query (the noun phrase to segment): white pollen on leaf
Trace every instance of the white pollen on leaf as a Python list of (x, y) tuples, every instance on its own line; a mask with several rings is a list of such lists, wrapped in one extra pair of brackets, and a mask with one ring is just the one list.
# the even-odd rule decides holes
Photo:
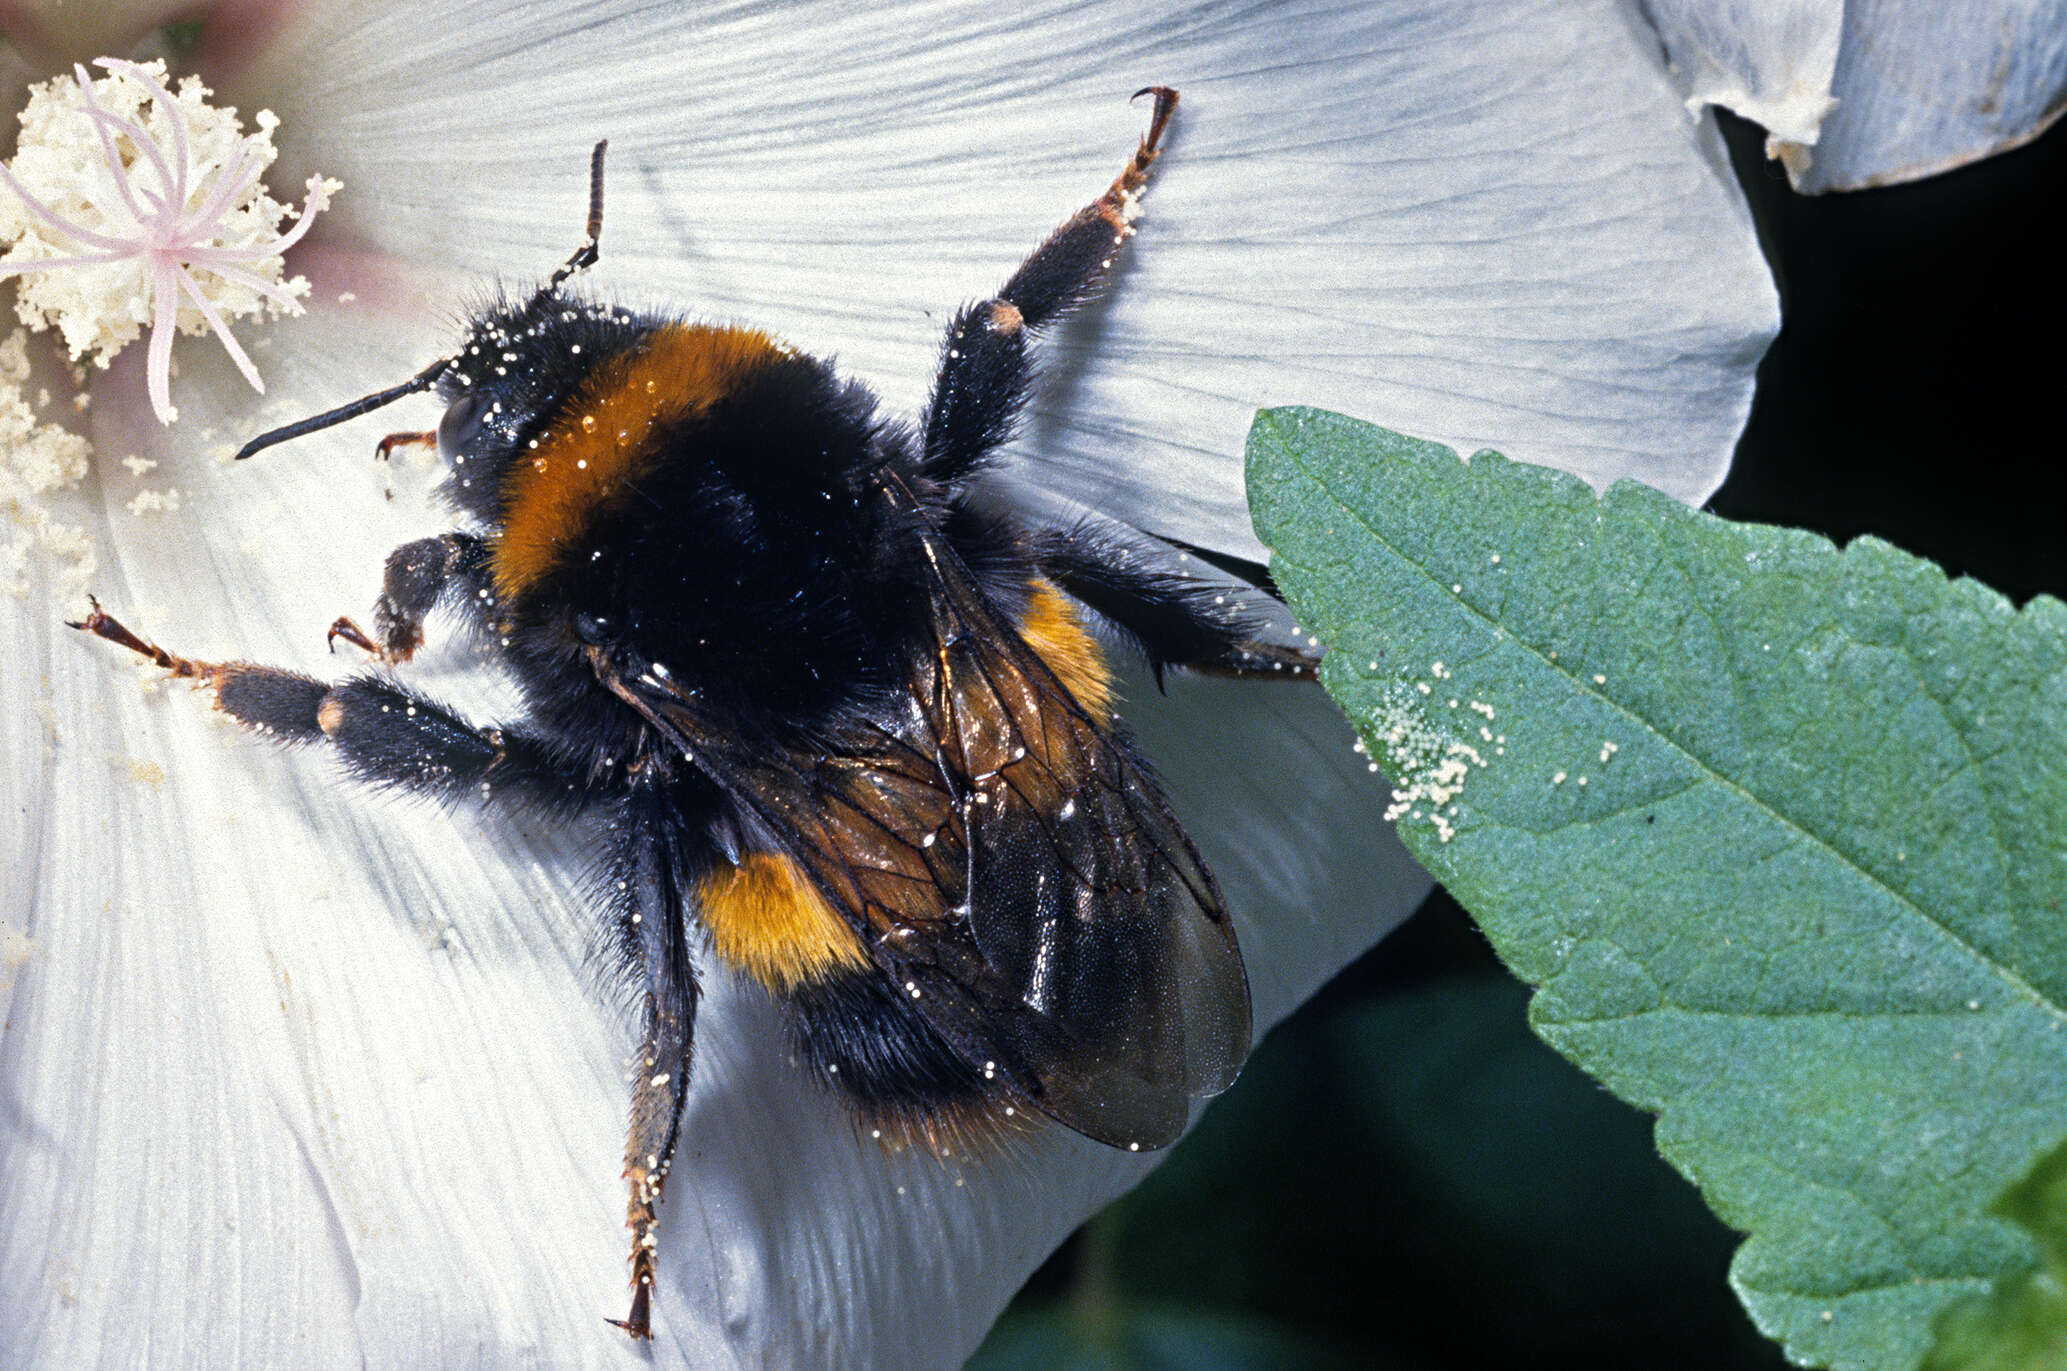
[[(1396, 687), (1391, 697), (1377, 709), (1372, 720), (1375, 743), (1389, 764), (1386, 769), (1394, 778), (1394, 787), (1385, 818), (1395, 823), (1408, 818), (1425, 820), (1434, 826), (1439, 841), (1447, 843), (1455, 836), (1456, 802), (1473, 769), (1487, 766), (1486, 758), (1470, 741), (1455, 736), (1427, 716), (1425, 709), (1405, 687)], [(1379, 769), (1376, 759), (1369, 764), (1373, 772)], [(1416, 683), (1424, 695), (1426, 683)]]

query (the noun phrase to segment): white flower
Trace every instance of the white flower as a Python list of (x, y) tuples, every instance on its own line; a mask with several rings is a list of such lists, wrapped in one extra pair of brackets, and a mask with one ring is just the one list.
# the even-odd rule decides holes
[[(970, 2), (734, 9), (459, 2), (435, 7), (341, 3), (264, 8), (265, 33), (206, 29), (190, 60), (227, 99), (276, 111), (287, 183), (324, 170), (353, 188), (299, 247), (310, 313), (255, 341), (273, 385), (256, 408), (220, 355), (182, 359), (182, 426), (161, 433), (134, 349), (92, 382), (97, 471), (75, 516), (102, 548), (101, 599), (172, 648), (337, 673), (323, 628), (370, 603), (387, 548), (446, 525), (405, 463), (390, 501), (368, 459), (377, 434), (436, 421), (423, 400), (233, 466), (224, 455), (255, 432), (402, 380), (449, 345), (454, 319), (488, 276), (534, 281), (579, 241), (589, 144), (610, 138), (613, 176), (596, 291), (765, 323), (915, 407), (952, 308), (989, 292), (1048, 229), (1105, 185), (1140, 129), (1126, 95), (1153, 80), (1185, 91), (1179, 121), (1113, 294), (1057, 337), (1020, 474), (1164, 534), (1255, 557), (1240, 487), (1240, 442), (1256, 405), (1317, 402), (1454, 442), (1703, 496), (1722, 475), (1774, 317), (1771, 290), (1718, 152), (1616, 5), (1040, 3), (1010, 13)], [(11, 1366), (596, 1366), (626, 1363), (618, 1164), (628, 1029), (588, 988), (580, 855), (559, 833), (379, 800), (342, 784), (320, 756), (285, 757), (59, 626), (84, 606), (39, 588), (0, 603), (0, 649), (18, 686), (0, 699), (0, 855), (0, 1361)], [(666, 1202), (655, 1358), (662, 1365), (955, 1365), (1054, 1242), (1153, 1163), (1052, 1131), (1000, 1163), (883, 1158), (787, 1060), (765, 1003), (712, 975), (680, 1160)], [(1235, 906), (1265, 1026), (1407, 914), (1426, 881), (1380, 832), (1386, 796), (1317, 692), (1192, 682), (1128, 711)], [(90, 34), (47, 29), (6, 72), (14, 90), (94, 54)], [(186, 493), (178, 510), (136, 517), (125, 452)], [(432, 691), (480, 691), (457, 652), (430, 653), (410, 674)]]

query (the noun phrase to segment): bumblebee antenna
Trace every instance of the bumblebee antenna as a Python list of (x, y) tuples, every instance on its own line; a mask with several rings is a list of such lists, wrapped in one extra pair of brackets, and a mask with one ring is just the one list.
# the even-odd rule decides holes
[(321, 414), (268, 431), (247, 442), (235, 455), (235, 460), (243, 460), (268, 447), (353, 419), (408, 395), (430, 389), (456, 359), (447, 357), (437, 360), (404, 383), (367, 396)]
[(551, 292), (567, 279), (595, 264), (599, 259), (604, 203), (604, 165), (608, 139), (595, 143), (591, 157), (589, 207), (586, 225), (586, 241), (548, 281), (544, 292)]
[[(410, 395), (431, 389), (458, 358), (447, 356), (434, 362), (405, 382), (320, 414), (267, 431), (250, 440), (234, 456), (241, 461), (271, 446), (348, 421)], [(591, 154), (589, 205), (586, 227), (586, 242), (555, 272), (539, 293), (549, 294), (570, 277), (599, 261), (600, 238), (603, 213), (603, 174), (608, 139), (597, 142)]]

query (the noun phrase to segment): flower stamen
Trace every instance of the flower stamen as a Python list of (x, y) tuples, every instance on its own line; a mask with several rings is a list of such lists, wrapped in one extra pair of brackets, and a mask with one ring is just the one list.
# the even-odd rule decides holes
[[(293, 209), (266, 194), (260, 178), (277, 154), (271, 140), (278, 119), (261, 110), (256, 133), (245, 133), (235, 111), (206, 105), (207, 89), (187, 77), (176, 95), (163, 81), (165, 66), (102, 58), (95, 63), (110, 74), (96, 82), (78, 65), (69, 84), (77, 103), (60, 101), (60, 79), (32, 88), (19, 149), (0, 177), (19, 205), (0, 204), (1, 276), (18, 276), (17, 314), (32, 328), (58, 327), (74, 361), (89, 353), (103, 367), (148, 324), (147, 387), (154, 411), (164, 424), (177, 417), (169, 396), (172, 333), (215, 333), (238, 370), (262, 394), (264, 380), (228, 328), (229, 318), (299, 312), (310, 287), (304, 278), (283, 279), (282, 254), (304, 237), (340, 183), (320, 176), (308, 179), (303, 207), (283, 232), (279, 227)], [(84, 117), (99, 158), (82, 157), (76, 121)], [(151, 167), (149, 182), (136, 177), (142, 163)]]

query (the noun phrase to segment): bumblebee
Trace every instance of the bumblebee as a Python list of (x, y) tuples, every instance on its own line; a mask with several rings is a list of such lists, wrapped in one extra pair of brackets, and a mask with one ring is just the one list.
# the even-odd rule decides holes
[[(1155, 87), (1151, 125), (1111, 187), (1055, 230), (997, 293), (953, 317), (929, 404), (914, 426), (881, 416), (870, 390), (764, 332), (618, 308), (565, 288), (599, 256), (604, 144), (594, 150), (587, 241), (540, 289), (480, 309), (457, 350), (398, 386), (251, 440), (239, 457), (433, 388), (447, 406), (435, 432), (393, 434), (381, 444), (435, 443), (450, 469), (441, 489), (467, 526), (394, 550), (368, 632), (346, 617), (330, 630), (382, 664), (338, 683), (243, 661), (203, 662), (163, 651), (99, 609), (77, 625), (211, 691), (216, 708), (280, 742), (326, 746), (361, 781), (441, 799), (520, 805), (587, 830), (601, 870), (593, 903), (642, 1018), (626, 1155), (633, 1300), (621, 1328), (650, 1338), (657, 1216), (691, 1074), (699, 960), (757, 981), (782, 1007), (791, 1052), (884, 1136), (935, 1146), (981, 1146), (1041, 1115), (1116, 1148), (1156, 1149), (1179, 1136), (1193, 1099), (1227, 1087), (1250, 1046), (1251, 1018), (1244, 965), (1217, 885), (1119, 721), (1107, 639), (1127, 642), (1153, 666), (1310, 677), (1312, 662), (1268, 642), (1218, 584), (1180, 574), (1170, 547), (1109, 520), (1042, 527), (991, 507), (977, 481), (1013, 428), (1029, 389), (1028, 339), (1098, 292), (1127, 239), (1178, 95)], [(394, 679), (441, 605), (472, 625), (522, 691), (522, 718), (482, 727)]]

